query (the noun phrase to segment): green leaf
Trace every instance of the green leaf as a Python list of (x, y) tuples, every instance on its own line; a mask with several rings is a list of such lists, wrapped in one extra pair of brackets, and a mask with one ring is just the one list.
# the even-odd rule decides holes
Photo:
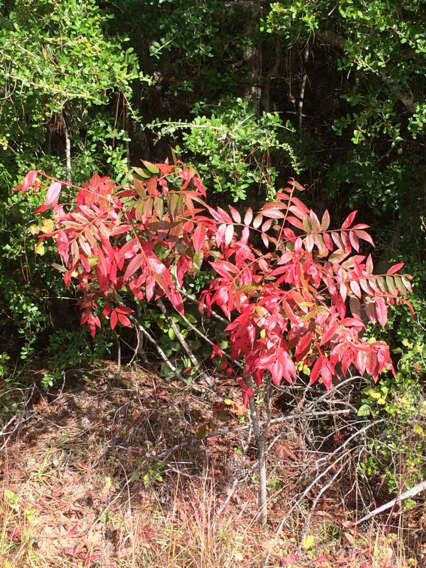
[(150, 173), (146, 170), (141, 168), (133, 168), (133, 172), (136, 178), (143, 180), (143, 181), (151, 178), (152, 177)]
[(10, 502), (15, 502), (19, 499), (19, 495), (8, 489), (5, 489), (4, 491), (4, 495), (6, 499)]
[(364, 404), (358, 409), (357, 416), (362, 417), (369, 416), (371, 413), (371, 409), (369, 405), (365, 404)]
[(199, 252), (194, 254), (192, 259), (193, 263), (193, 268), (195, 273), (197, 273), (200, 271), (204, 256), (203, 251), (199, 251)]
[(142, 162), (150, 174), (155, 174), (153, 175), (160, 173), (160, 172), (159, 168), (150, 162), (148, 161), (142, 160)]

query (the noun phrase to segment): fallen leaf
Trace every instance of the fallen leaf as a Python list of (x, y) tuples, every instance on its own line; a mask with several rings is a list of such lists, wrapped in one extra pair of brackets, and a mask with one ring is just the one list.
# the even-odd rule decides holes
[(75, 548), (73, 547), (65, 547), (64, 549), (64, 553), (69, 556), (74, 556), (75, 552)]
[(277, 457), (282, 460), (289, 458), (294, 461), (298, 461), (298, 459), (296, 455), (292, 450), (287, 442), (283, 440), (279, 440), (275, 446), (274, 452), (276, 456)]
[(80, 462), (75, 462), (75, 466), (76, 466), (81, 469), (88, 469), (90, 468), (90, 464), (84, 462), (78, 461)]

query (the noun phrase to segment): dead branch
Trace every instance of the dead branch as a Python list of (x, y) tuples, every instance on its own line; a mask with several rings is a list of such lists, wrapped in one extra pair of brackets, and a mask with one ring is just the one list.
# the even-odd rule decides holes
[(309, 530), (312, 517), (320, 498), (333, 484), (340, 474), (342, 470), (346, 464), (346, 463), (341, 464), (339, 468), (327, 484), (324, 485), (318, 493), (312, 504), (309, 514), (304, 526), (301, 537), (300, 541), (302, 544)]
[[(350, 449), (340, 455), (331, 463), (318, 475), (316, 477), (303, 492), (300, 497), (295, 500), (293, 504), (283, 517), (277, 529), (276, 534), (278, 537), (289, 517), (294, 510), (309, 493), (314, 486), (331, 470), (334, 469), (339, 462), (354, 450)], [(384, 421), (384, 419), (380, 419), (368, 424), (350, 436), (337, 448), (328, 456), (328, 460), (342, 450), (354, 439), (364, 433), (369, 429), (378, 424)], [(262, 568), (266, 568), (270, 558), (271, 552), (269, 552), (264, 559), (262, 564)]]
[(161, 312), (165, 315), (168, 321), (171, 326), (176, 337), (181, 345), (188, 356), (192, 364), (196, 369), (200, 369), (200, 374), (210, 388), (214, 385), (214, 380), (208, 373), (201, 369), (201, 365), (186, 341), (172, 317), (168, 315), (166, 307), (161, 298), (157, 302)]
[(395, 498), (383, 505), (375, 509), (357, 521), (354, 525), (358, 525), (366, 521), (367, 521), (378, 514), (391, 508), (397, 503), (413, 497), (422, 492), (426, 490), (426, 480), (424, 480), (412, 488), (399, 495)]
[(147, 338), (150, 343), (154, 345), (157, 351), (161, 358), (166, 364), (170, 369), (179, 379), (184, 380), (180, 372), (171, 362), (158, 343), (144, 327), (140, 323), (135, 317), (130, 314), (129, 317), (134, 324), (141, 333)]

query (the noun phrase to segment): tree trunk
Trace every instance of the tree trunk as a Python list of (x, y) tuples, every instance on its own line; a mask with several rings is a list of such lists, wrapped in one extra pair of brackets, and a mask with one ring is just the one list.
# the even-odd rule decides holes
[[(249, 399), (249, 405), (253, 427), (257, 450), (259, 478), (259, 487), (258, 500), (260, 519), (261, 524), (264, 525), (267, 523), (267, 486), (266, 463), (265, 436), (261, 429), (259, 418), (258, 409), (257, 411), (255, 396), (251, 396)], [(247, 384), (252, 388), (254, 387), (251, 377), (247, 379)]]
[(262, 51), (260, 43), (257, 39), (257, 30), (259, 23), (261, 8), (261, 4), (258, 2), (247, 3), (247, 9), (249, 13), (247, 19), (248, 24), (246, 30), (246, 36), (253, 38), (253, 42), (246, 49), (244, 55), (244, 61), (248, 64), (249, 68), (247, 79), (247, 83), (244, 92), (244, 100), (248, 102), (254, 107), (257, 114), (260, 113), (262, 94)]

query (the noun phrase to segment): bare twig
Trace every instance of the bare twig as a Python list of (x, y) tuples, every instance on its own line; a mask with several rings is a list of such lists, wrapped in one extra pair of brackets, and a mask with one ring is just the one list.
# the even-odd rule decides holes
[(399, 495), (395, 498), (383, 505), (375, 509), (357, 521), (355, 524), (358, 525), (363, 522), (366, 521), (380, 513), (391, 508), (397, 503), (413, 497), (422, 492), (426, 490), (426, 480), (424, 480), (412, 488)]
[(346, 463), (345, 461), (339, 468), (327, 484), (323, 485), (321, 489), (318, 493), (312, 504), (309, 514), (304, 526), (301, 537), (300, 542), (303, 543), (306, 535), (309, 530), (312, 517), (321, 496), (329, 489), (340, 474), (342, 470)]
[(141, 333), (147, 338), (150, 343), (154, 345), (158, 353), (163, 360), (170, 369), (179, 379), (184, 380), (179, 370), (173, 365), (156, 340), (152, 336), (140, 323), (135, 317), (130, 314), (129, 317), (134, 324)]
[[(191, 323), (185, 315), (179, 313), (179, 317), (185, 322), (188, 327), (198, 335), (207, 343), (212, 346), (216, 344), (205, 334), (201, 330)], [(223, 355), (225, 357), (229, 360), (233, 362), (233, 364), (243, 369), (243, 365), (240, 362), (233, 359), (229, 354), (224, 352)]]
[(139, 353), (141, 341), (140, 340), (140, 332), (138, 328), (136, 330), (136, 342), (137, 340), (136, 346), (134, 349), (134, 351), (131, 359), (127, 364), (127, 366), (131, 366), (135, 360)]
[[(192, 295), (182, 289), (179, 289), (179, 292), (185, 297), (190, 300), (194, 303), (198, 305), (199, 304), (199, 300)], [(211, 315), (218, 320), (226, 324), (229, 324), (229, 321), (224, 317), (219, 314), (214, 310), (212, 308), (211, 313)]]
[(206, 372), (201, 369), (201, 364), (195, 356), (172, 317), (168, 316), (167, 310), (161, 297), (157, 302), (161, 312), (165, 315), (168, 321), (171, 326), (176, 337), (181, 345), (188, 356), (192, 364), (196, 369), (200, 369), (200, 375), (206, 382), (209, 387), (213, 386), (214, 382), (213, 378)]
[(65, 139), (65, 146), (66, 168), (66, 179), (67, 183), (71, 183), (72, 168), (71, 161), (71, 143), (68, 129), (64, 115), (62, 114), (62, 123)]
[(305, 69), (304, 74), (302, 79), (302, 83), (300, 92), (298, 108), (299, 129), (300, 133), (302, 131), (303, 113), (304, 98), (306, 85), (307, 80), (308, 76), (306, 69), (306, 65), (308, 61), (309, 55), (309, 40), (308, 40), (305, 47), (304, 59)]
[[(341, 455), (340, 455), (321, 472), (309, 485), (303, 492), (301, 496), (297, 499), (283, 517), (276, 531), (276, 535), (279, 535), (288, 519), (294, 510), (299, 504), (309, 493), (314, 486), (332, 469), (344, 458), (352, 452), (351, 448)], [(384, 419), (380, 419), (369, 423), (364, 427), (357, 431), (349, 437), (337, 448), (328, 456), (328, 460), (342, 450), (354, 439), (364, 433), (369, 429), (378, 424), (384, 421)], [(262, 568), (266, 568), (270, 558), (271, 552), (269, 552), (264, 559), (262, 564)]]
[[(302, 418), (314, 418), (322, 416), (327, 416), (337, 414), (346, 414), (350, 412), (350, 410), (339, 410), (335, 411), (307, 412), (297, 413), (299, 414), (293, 414), (270, 420), (270, 424), (274, 424), (286, 421), (295, 420)], [(215, 437), (228, 434), (246, 430), (252, 427), (249, 425), (243, 425), (235, 427), (219, 430), (209, 433), (208, 437)], [(265, 423), (260, 421), (260, 425), (263, 427)]]

